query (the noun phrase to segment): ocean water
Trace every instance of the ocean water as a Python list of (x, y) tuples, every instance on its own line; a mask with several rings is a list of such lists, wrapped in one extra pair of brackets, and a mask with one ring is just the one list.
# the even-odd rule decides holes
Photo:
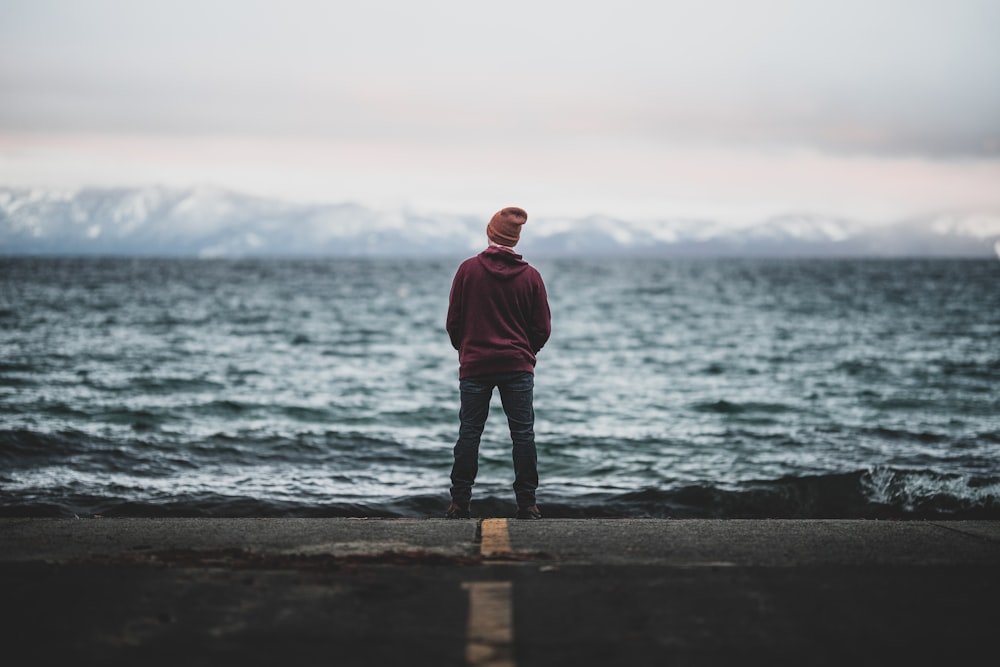
[[(563, 259), (534, 261), (548, 284), (553, 318), (553, 338), (538, 357), (535, 404), (540, 475), (539, 502), (547, 516), (932, 518), (1000, 518), (1000, 262), (972, 260), (856, 260)], [(443, 328), (451, 279), (459, 260), (176, 260), (0, 258), (0, 514), (10, 516), (440, 516), (445, 508), (458, 410), (457, 359)], [(473, 511), (480, 516), (510, 516), (514, 508), (509, 438), (497, 397), (483, 440)]]

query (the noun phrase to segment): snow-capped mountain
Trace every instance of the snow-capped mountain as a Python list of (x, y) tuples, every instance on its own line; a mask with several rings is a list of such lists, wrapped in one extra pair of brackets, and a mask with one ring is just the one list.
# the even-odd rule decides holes
[[(312, 205), (296, 204), (207, 188), (178, 189), (150, 188), (93, 189), (65, 192), (0, 187), (0, 254), (223, 256), (375, 256), (466, 255), (484, 246), (484, 216), (424, 215), (403, 211), (378, 211), (351, 203)], [(736, 230), (710, 220), (684, 219), (638, 222), (600, 216), (572, 219), (534, 218), (519, 248), (533, 256), (611, 255), (842, 256), (992, 256), (1000, 237), (1000, 218), (987, 216), (944, 216), (909, 220), (873, 227), (842, 219), (804, 215), (785, 215)]]
[(0, 189), (0, 253), (188, 255), (207, 257), (217, 256), (342, 254), (347, 255), (384, 255), (417, 254), (433, 251), (438, 239), (463, 248), (469, 241), (460, 239), (468, 227), (461, 219), (427, 219), (414, 215), (378, 212), (353, 204), (309, 206), (253, 197), (221, 190), (202, 188), (180, 190), (161, 188), (121, 189), (87, 189), (72, 193), (9, 189)]

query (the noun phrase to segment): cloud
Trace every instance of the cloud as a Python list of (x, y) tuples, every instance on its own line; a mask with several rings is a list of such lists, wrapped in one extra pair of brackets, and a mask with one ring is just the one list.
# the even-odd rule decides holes
[(629, 215), (696, 212), (754, 216), (806, 209), (874, 217), (956, 208), (996, 212), (1000, 207), (989, 183), (1000, 168), (1000, 39), (1000, 3), (986, 1), (814, 0), (587, 1), (518, 0), (492, 5), (447, 0), (366, 2), (178, 0), (174, 2), (8, 0), (0, 5), (0, 179), (11, 184), (86, 185), (211, 183), (269, 195), (414, 204), (468, 210), (515, 192), (550, 209)]
[(513, 2), (490, 8), (448, 1), (353, 3), (349, 6), (319, 2), (6, 2), (2, 10), (0, 81), (6, 93), (0, 123), (6, 129), (356, 136), (459, 133), (560, 134), (646, 134), (668, 141), (793, 145), (835, 150), (952, 155), (1000, 155), (1000, 91), (993, 79), (1000, 66), (1000, 49), (990, 27), (1000, 24), (1000, 5), (962, 0), (946, 3), (881, 0), (832, 2), (785, 1), (705, 2)]

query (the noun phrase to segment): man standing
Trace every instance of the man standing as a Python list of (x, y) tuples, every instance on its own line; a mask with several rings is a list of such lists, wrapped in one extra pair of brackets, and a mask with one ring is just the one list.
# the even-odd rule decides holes
[(461, 401), (459, 437), (455, 446), (450, 489), (452, 500), (445, 517), (454, 519), (471, 518), (469, 506), (478, 467), (479, 446), (494, 388), (498, 388), (508, 423), (513, 447), (514, 489), (518, 519), (541, 519), (535, 496), (538, 480), (534, 426), (533, 393), (536, 355), (549, 338), (551, 327), (547, 294), (540, 274), (513, 250), (528, 216), (522, 208), (508, 207), (496, 213), (486, 228), (489, 248), (461, 264), (453, 280), (446, 325), (452, 344), (458, 352)]

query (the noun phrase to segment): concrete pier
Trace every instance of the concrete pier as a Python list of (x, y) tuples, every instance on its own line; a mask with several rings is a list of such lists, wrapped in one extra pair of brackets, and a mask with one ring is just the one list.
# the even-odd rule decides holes
[(816, 665), (955, 664), (993, 653), (1000, 585), (1000, 522), (784, 520), (595, 520), (139, 519), (7, 519), (0, 519), (0, 613), (4, 651), (24, 664), (190, 665), (708, 665), (761, 664)]

